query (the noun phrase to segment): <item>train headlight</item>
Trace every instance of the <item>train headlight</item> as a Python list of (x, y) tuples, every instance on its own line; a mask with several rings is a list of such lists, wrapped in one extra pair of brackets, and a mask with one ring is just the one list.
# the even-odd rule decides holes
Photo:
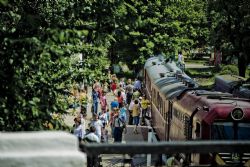
[(231, 112), (231, 116), (233, 119), (234, 120), (238, 121), (243, 119), (244, 117), (244, 112), (241, 110), (243, 109), (237, 108), (235, 109)]

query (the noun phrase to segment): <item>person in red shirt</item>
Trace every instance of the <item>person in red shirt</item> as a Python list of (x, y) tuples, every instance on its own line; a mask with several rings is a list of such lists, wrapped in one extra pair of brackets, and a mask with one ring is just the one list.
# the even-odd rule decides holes
[(110, 87), (111, 87), (112, 92), (115, 93), (116, 88), (117, 90), (117, 85), (115, 80), (113, 80)]
[(122, 108), (123, 104), (123, 100), (124, 100), (120, 90), (119, 90), (117, 94), (118, 104), (119, 102), (119, 108)]

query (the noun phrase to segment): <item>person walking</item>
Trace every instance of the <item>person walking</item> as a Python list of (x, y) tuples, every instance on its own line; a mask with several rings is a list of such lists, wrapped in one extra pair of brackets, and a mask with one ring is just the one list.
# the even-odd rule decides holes
[(132, 83), (131, 79), (128, 79), (127, 84), (125, 88), (126, 98), (126, 104), (129, 105), (132, 99), (133, 94), (133, 90), (134, 88), (132, 84), (130, 83)]
[(134, 104), (134, 100), (132, 99), (129, 104), (128, 108), (129, 112), (129, 119), (128, 124), (131, 125), (133, 124), (133, 118), (132, 113)]
[(179, 51), (178, 54), (178, 61), (181, 65), (183, 62), (183, 56), (181, 51)]
[(93, 114), (97, 114), (98, 108), (98, 99), (99, 95), (97, 90), (95, 89), (93, 89), (92, 92), (93, 107)]
[(181, 51), (179, 51), (178, 54), (178, 63), (180, 67), (180, 68), (182, 71), (183, 73), (185, 69), (185, 65), (183, 55)]
[(126, 107), (122, 104), (122, 105), (120, 109), (120, 114), (119, 114), (122, 121), (127, 122), (127, 111)]
[(104, 129), (108, 123), (108, 117), (106, 111), (107, 110), (102, 110), (99, 114), (99, 118), (102, 122), (103, 126)]
[(90, 124), (90, 125), (95, 127), (96, 131), (97, 132), (95, 132), (101, 142), (101, 138), (103, 125), (102, 121), (100, 120), (98, 114), (94, 114), (93, 119)]
[(148, 109), (150, 106), (150, 102), (147, 98), (146, 100), (146, 95), (143, 95), (142, 98), (141, 102), (142, 114), (142, 125), (145, 125), (145, 118), (148, 111)]
[(103, 91), (102, 96), (100, 98), (101, 111), (106, 111), (107, 109), (107, 102), (106, 93), (107, 92)]
[(113, 112), (114, 108), (118, 108), (119, 106), (118, 100), (116, 96), (113, 101), (112, 100), (110, 104), (111, 108), (111, 112)]
[(81, 142), (82, 138), (83, 138), (82, 127), (81, 122), (79, 118), (74, 118), (74, 120), (75, 124), (73, 125), (74, 129), (73, 134), (77, 137), (79, 142)]
[(115, 93), (116, 88), (117, 90), (117, 85), (116, 80), (113, 80), (110, 86), (110, 87), (112, 91), (114, 95)]
[(107, 110), (102, 110), (100, 114), (99, 112), (99, 118), (102, 122), (103, 126), (102, 127), (101, 133), (102, 131), (101, 136), (101, 142), (107, 142), (108, 136), (107, 137), (108, 132), (105, 128), (108, 124), (108, 117), (106, 111)]
[(121, 142), (122, 140), (122, 138), (123, 130), (126, 134), (126, 125), (125, 121), (124, 121), (120, 118), (119, 111), (120, 110), (116, 110), (116, 111), (114, 115), (113, 123), (114, 129), (114, 142)]
[(133, 93), (133, 97), (131, 98), (135, 99), (139, 99), (139, 98), (141, 94), (139, 90), (140, 89), (135, 88), (134, 92)]
[[(87, 143), (100, 143), (99, 137), (97, 136), (95, 132), (96, 132), (96, 130), (94, 126), (90, 126), (89, 131), (89, 133), (84, 136), (83, 141)], [(87, 155), (87, 165), (88, 167), (99, 166), (98, 161), (99, 163), (98, 159), (98, 156), (94, 155), (94, 156)]]
[(78, 116), (79, 119), (80, 117), (80, 120), (82, 128), (82, 138), (85, 136), (86, 132), (86, 118), (87, 114), (86, 113), (86, 109), (82, 106), (81, 105), (81, 110)]
[(141, 94), (142, 90), (142, 85), (140, 79), (139, 81), (139, 77), (137, 78), (136, 79), (134, 83), (134, 89), (139, 91)]
[(132, 108), (133, 108), (132, 113), (133, 120), (133, 124), (135, 125), (133, 132), (136, 134), (138, 134), (139, 133), (137, 129), (139, 122), (140, 110), (139, 101), (136, 99), (134, 102), (134, 104)]
[(89, 134), (88, 132), (83, 138), (83, 141), (90, 143), (100, 143), (99, 137), (96, 135), (96, 128), (94, 126), (90, 126), (89, 130)]
[(124, 100), (120, 90), (118, 92), (117, 99), (119, 104), (119, 108), (121, 108), (123, 106), (123, 102)]

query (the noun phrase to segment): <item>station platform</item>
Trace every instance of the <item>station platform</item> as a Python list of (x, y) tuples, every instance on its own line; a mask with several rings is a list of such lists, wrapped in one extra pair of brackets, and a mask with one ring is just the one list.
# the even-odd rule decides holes
[(148, 139), (148, 128), (149, 130), (148, 126), (138, 126), (138, 134), (135, 134), (133, 133), (134, 125), (127, 125), (127, 133), (125, 133), (123, 134), (123, 138), (124, 142), (128, 143), (130, 142), (134, 142), (147, 141)]
[[(147, 156), (146, 154), (142, 155), (137, 155), (137, 154), (132, 156), (130, 155), (110, 154), (102, 154), (101, 156), (100, 154), (101, 160), (101, 166), (109, 167), (134, 166), (148, 166), (147, 163)], [(144, 141), (148, 141), (148, 132), (150, 128), (149, 126), (140, 126), (140, 124), (137, 128), (138, 132), (138, 134), (134, 134), (133, 132), (134, 128), (134, 125), (128, 125), (128, 122), (127, 125), (127, 132), (123, 134), (122, 143), (139, 142)], [(87, 118), (86, 116), (87, 125), (92, 119), (92, 114), (91, 109), (92, 103), (89, 103), (87, 109)], [(108, 105), (110, 106), (111, 101), (113, 101), (115, 97), (112, 92), (110, 92), (106, 94), (106, 96)], [(73, 120), (75, 116), (76, 115), (71, 115), (69, 114), (66, 119), (65, 122), (70, 126), (74, 124)], [(105, 128), (108, 132), (108, 143), (112, 144), (113, 143), (114, 143), (111, 133), (111, 129), (109, 126)], [(91, 100), (91, 87), (88, 87), (88, 96)], [(98, 112), (102, 111), (101, 110), (100, 105), (98, 105)], [(81, 110), (78, 108), (75, 110), (80, 110), (75, 112), (77, 113)], [(127, 118), (129, 118), (128, 113), (127, 114)], [(152, 157), (152, 164), (153, 162), (154, 161)]]

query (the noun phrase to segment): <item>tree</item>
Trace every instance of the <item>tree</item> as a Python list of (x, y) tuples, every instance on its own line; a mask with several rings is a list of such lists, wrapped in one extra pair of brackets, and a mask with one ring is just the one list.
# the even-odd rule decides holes
[(245, 0), (235, 1), (231, 0), (227, 1), (223, 0), (217, 0), (215, 1), (209, 1), (208, 11), (211, 22), (211, 40), (215, 45), (215, 46), (225, 50), (229, 51), (229, 55), (231, 58), (234, 54), (238, 59), (238, 67), (240, 76), (245, 77), (246, 66), (249, 62), (249, 53), (250, 31), (249, 27), (250, 23), (250, 6), (249, 2)]
[[(105, 70), (110, 66), (110, 60), (114, 63), (123, 60), (136, 70), (140, 69), (148, 57), (153, 54), (163, 53), (167, 54), (184, 48), (188, 49), (205, 45), (207, 40), (207, 32), (205, 10), (206, 3), (200, 0), (186, 1), (178, 1), (156, 0), (152, 1), (132, 0), (102, 0), (94, 1), (84, 0), (80, 1), (70, 0), (23, 0), (19, 1), (11, 0), (0, 0), (0, 54), (1, 58), (0, 85), (0, 91), (5, 93), (0, 95), (0, 130), (12, 131), (21, 130), (60, 129), (65, 127), (60, 119), (54, 119), (53, 115), (64, 115), (67, 107), (64, 97), (64, 90), (69, 88), (73, 82), (85, 80), (90, 83), (95, 78), (106, 79)], [(75, 55), (82, 55), (83, 62), (71, 61)]]
[(171, 54), (175, 53), (179, 50), (189, 50), (194, 47), (201, 47), (207, 44), (208, 34), (209, 34), (206, 17), (206, 2), (198, 0), (192, 1), (161, 1), (157, 0), (151, 1), (144, 1), (132, 0), (130, 1), (125, 1), (122, 10), (122, 12), (125, 17), (121, 18), (115, 31), (114, 38), (117, 39), (113, 46), (113, 52), (117, 55), (119, 55), (122, 60), (129, 63), (130, 67), (132, 66), (141, 68), (147, 58), (160, 53)]
[[(78, 79), (88, 76), (87, 80), (91, 81), (94, 77), (103, 76), (104, 67), (109, 66), (109, 61), (105, 58), (107, 51), (103, 44), (98, 44), (94, 38), (88, 42), (87, 39), (89, 32), (88, 28), (89, 22), (85, 28), (78, 28), (77, 24), (81, 23), (81, 19), (73, 26), (65, 17), (72, 20), (73, 14), (72, 10), (76, 2), (74, 1), (51, 1), (47, 0), (43, 1), (38, 0), (34, 1), (26, 0), (28, 1), (0, 1), (1, 12), (0, 19), (0, 46), (1, 50), (0, 52), (1, 58), (0, 62), (1, 66), (0, 77), (1, 82), (0, 91), (3, 92), (0, 96), (0, 109), (1, 113), (0, 120), (0, 130), (8, 131), (31, 130), (54, 129), (65, 129), (66, 127), (61, 119), (55, 119), (55, 115), (62, 115), (66, 113), (67, 105), (65, 100), (64, 89), (68, 89), (72, 82)], [(83, 68), (77, 69), (80, 67), (70, 61), (73, 54), (82, 53), (84, 57)]]

